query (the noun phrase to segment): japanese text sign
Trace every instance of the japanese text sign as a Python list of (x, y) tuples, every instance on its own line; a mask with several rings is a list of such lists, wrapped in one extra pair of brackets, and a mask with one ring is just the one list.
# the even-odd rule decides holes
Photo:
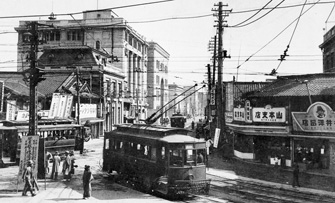
[(307, 112), (292, 112), (293, 124), (293, 129), (297, 131), (314, 132), (335, 132), (335, 114), (331, 108), (326, 104), (321, 102), (316, 102), (311, 105), (307, 110)]
[(253, 108), (252, 110), (252, 114), (253, 122), (275, 122), (277, 123), (282, 122), (286, 122), (286, 109), (283, 107), (273, 108), (272, 109), (270, 105), (268, 105), (264, 108)]

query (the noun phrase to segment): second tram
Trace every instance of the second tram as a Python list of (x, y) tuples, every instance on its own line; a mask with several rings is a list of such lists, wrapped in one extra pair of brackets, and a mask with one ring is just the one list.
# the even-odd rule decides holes
[(179, 197), (184, 196), (190, 193), (208, 193), (210, 186), (210, 180), (206, 179), (205, 152), (205, 141), (194, 138), (188, 135), (189, 131), (181, 128), (171, 128), (141, 124), (124, 124), (116, 126), (116, 129), (110, 132), (106, 132), (104, 137), (103, 160), (103, 169), (107, 171), (117, 171), (120, 177), (138, 186), (148, 192), (153, 191), (164, 195), (168, 197)]

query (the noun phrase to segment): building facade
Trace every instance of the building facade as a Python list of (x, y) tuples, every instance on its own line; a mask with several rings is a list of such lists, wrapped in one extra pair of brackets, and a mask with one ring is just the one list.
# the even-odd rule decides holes
[(334, 97), (335, 89), (332, 84), (335, 84), (335, 75), (330, 73), (326, 74), (301, 75), (278, 77), (276, 81), (262, 88), (258, 91), (254, 91), (245, 96), (239, 103), (234, 105), (232, 116), (226, 119), (226, 124), (230, 131), (233, 139), (233, 144), (234, 156), (242, 159), (254, 161), (272, 165), (280, 165), (283, 167), (291, 167), (294, 162), (298, 163), (302, 170), (316, 171), (334, 174), (335, 164), (334, 160), (335, 146), (335, 139), (334, 134), (335, 130), (333, 110), (335, 108)]
[(167, 104), (169, 98), (168, 77), (168, 64), (170, 56), (168, 52), (161, 47), (158, 43), (154, 42), (149, 42), (148, 53), (148, 57), (147, 80), (147, 92), (148, 102), (149, 110), (148, 114), (150, 115), (160, 110), (160, 112), (163, 114), (159, 121), (162, 122), (164, 118), (168, 116), (167, 112), (165, 112), (168, 108), (163, 106)]
[[(163, 77), (161, 73), (167, 73), (167, 61), (169, 57), (168, 53), (156, 43), (151, 43), (152, 54), (151, 59), (156, 61), (154, 58), (158, 55), (164, 59), (159, 62), (159, 67), (155, 67), (157, 63), (153, 65), (159, 73), (160, 79), (159, 85), (148, 83), (147, 77), (152, 77), (153, 72), (148, 71), (149, 57), (149, 44), (146, 39), (127, 24), (125, 19), (113, 15), (110, 9), (103, 10), (83, 11), (83, 19), (58, 20), (54, 18), (49, 18), (49, 20), (39, 20), (36, 32), (38, 33), (39, 43), (36, 55), (38, 59), (44, 54), (44, 62), (49, 62), (46, 64), (39, 63), (39, 67), (49, 71), (73, 71), (78, 68), (82, 78), (90, 82), (92, 89), (99, 93), (103, 96), (99, 111), (101, 115), (105, 120), (105, 130), (110, 131), (113, 125), (118, 123), (131, 122), (135, 120), (145, 119), (148, 115), (148, 86), (163, 87), (167, 87), (167, 77)], [(18, 71), (26, 71), (30, 66), (30, 57), (31, 43), (26, 33), (33, 30), (29, 21), (20, 21), (19, 26), (15, 28), (18, 33), (18, 50), (17, 54), (18, 62), (17, 67)], [(61, 62), (61, 60), (56, 60), (57, 56), (64, 55), (65, 52), (73, 58), (66, 57), (58, 66), (55, 62)], [(151, 106), (155, 110), (157, 106), (162, 104), (161, 99)], [(86, 63), (89, 58), (92, 62), (90, 65)], [(163, 93), (162, 102), (166, 98)], [(74, 53), (69, 53), (71, 49)], [(69, 60), (66, 64), (65, 60)]]

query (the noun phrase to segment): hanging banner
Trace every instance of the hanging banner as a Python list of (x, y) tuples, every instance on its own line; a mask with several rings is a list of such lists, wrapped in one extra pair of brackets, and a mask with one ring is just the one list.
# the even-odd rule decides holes
[(314, 103), (308, 108), (306, 112), (292, 112), (293, 124), (293, 128), (295, 131), (314, 132), (329, 132), (334, 133), (335, 131), (335, 114), (331, 107), (324, 103), (320, 102), (315, 102), (317, 103)]
[(60, 93), (53, 93), (52, 101), (50, 107), (49, 118), (53, 118), (57, 116), (59, 104), (60, 97)]
[(73, 95), (68, 95), (67, 98), (67, 100), (64, 114), (64, 118), (68, 118), (72, 115), (71, 114), (73, 103)]
[(63, 118), (64, 118), (64, 115), (66, 107), (67, 95), (61, 94), (63, 95), (60, 95), (59, 103), (58, 112), (56, 116), (54, 117)]
[(213, 147), (217, 148), (218, 146), (220, 135), (220, 130), (221, 129), (217, 128), (215, 130), (214, 142)]
[(7, 100), (7, 107), (6, 116), (6, 120), (9, 121), (15, 120), (16, 105), (16, 101), (14, 100)]
[(36, 178), (37, 178), (38, 160), (38, 154), (39, 140), (39, 136), (22, 136), (21, 146), (20, 157), (19, 167), (18, 180), (22, 182), (22, 178), (21, 178), (25, 168), (27, 165), (28, 160), (32, 160), (34, 164), (33, 165), (33, 173)]

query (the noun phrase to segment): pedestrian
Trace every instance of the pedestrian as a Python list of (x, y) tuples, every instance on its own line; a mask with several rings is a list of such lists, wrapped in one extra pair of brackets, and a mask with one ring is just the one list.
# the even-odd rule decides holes
[(57, 180), (58, 178), (59, 167), (61, 162), (61, 157), (60, 159), (58, 151), (56, 151), (53, 157), (53, 164), (52, 168), (51, 179)]
[(33, 174), (33, 170), (32, 165), (33, 167), (33, 161), (31, 160), (30, 159), (27, 163), (27, 167), (25, 169), (23, 173), (22, 178), (25, 183), (22, 194), (22, 196), (27, 196), (27, 191), (30, 191), (31, 195), (34, 196), (36, 195), (33, 190), (33, 186), (35, 183), (35, 179)]
[(94, 179), (92, 174), (90, 170), (90, 166), (89, 165), (85, 165), (85, 168), (82, 179), (83, 181), (83, 191), (84, 189), (83, 199), (87, 199), (91, 197), (91, 193), (92, 189), (91, 184), (92, 180)]
[(292, 187), (300, 187), (299, 180), (299, 167), (298, 163), (294, 163), (293, 176)]
[(71, 159), (69, 153), (69, 151), (66, 151), (65, 154), (65, 159), (63, 163), (63, 171), (62, 169), (64, 179), (67, 181), (70, 181), (71, 179), (71, 173), (70, 175), (71, 167)]
[(191, 123), (192, 130), (194, 130), (195, 126), (195, 124), (194, 119)]
[(197, 159), (197, 164), (200, 163), (204, 163), (204, 158), (201, 152), (199, 151), (198, 150)]
[(75, 160), (76, 160), (74, 156), (74, 151), (72, 150), (70, 151), (70, 155), (71, 165), (70, 176), (72, 176), (75, 172), (74, 168), (76, 167), (75, 164)]
[(45, 173), (48, 174), (49, 172), (49, 160), (51, 157), (50, 153), (48, 152), (46, 152), (45, 157), (45, 161), (44, 159), (45, 163)]

